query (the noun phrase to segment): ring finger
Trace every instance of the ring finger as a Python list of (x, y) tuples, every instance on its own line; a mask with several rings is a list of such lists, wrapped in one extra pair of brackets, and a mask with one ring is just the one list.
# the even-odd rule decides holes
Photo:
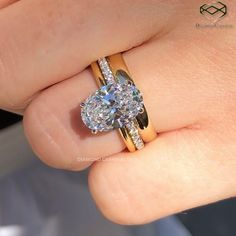
[[(85, 71), (74, 77), (51, 87), (43, 92), (32, 102), (25, 112), (24, 123), (26, 133), (31, 144), (36, 153), (40, 156), (42, 160), (55, 167), (75, 170), (82, 169), (88, 166), (95, 160), (99, 158), (108, 156), (122, 151), (125, 147), (117, 131), (115, 131), (94, 135), (86, 128), (80, 118), (79, 105), (88, 95), (94, 92), (97, 88), (96, 84), (90, 70)], [(199, 79), (189, 81), (188, 77), (182, 78), (183, 74), (188, 73), (192, 68), (183, 69), (179, 75), (176, 72), (174, 77), (170, 75), (175, 71), (179, 71), (182, 66), (174, 62), (178, 59), (176, 54), (174, 59), (172, 53), (173, 49), (176, 45), (169, 46), (168, 39), (154, 43), (150, 43), (124, 53), (124, 57), (137, 86), (141, 91), (144, 97), (144, 101), (152, 121), (153, 121), (156, 132), (167, 132), (185, 127), (192, 126), (196, 123), (201, 115), (201, 107), (205, 98), (200, 96), (199, 92), (203, 93), (202, 88), (196, 89)], [(173, 68), (171, 72), (165, 66)], [(186, 58), (186, 64), (190, 58)], [(173, 61), (170, 61), (170, 54)], [(156, 56), (158, 51), (158, 59)], [(198, 101), (195, 97), (199, 97)]]

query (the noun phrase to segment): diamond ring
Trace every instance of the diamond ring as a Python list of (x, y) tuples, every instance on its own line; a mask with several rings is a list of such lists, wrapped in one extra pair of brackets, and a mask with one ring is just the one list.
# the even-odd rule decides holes
[(157, 135), (153, 127), (147, 114), (146, 108), (145, 108), (142, 95), (135, 85), (130, 75), (127, 67), (123, 59), (122, 54), (119, 53), (105, 58), (102, 58), (91, 64), (92, 71), (100, 88), (91, 95), (83, 102), (80, 104), (81, 108), (81, 114), (82, 120), (86, 126), (90, 129), (93, 134), (118, 129), (127, 147), (130, 152), (144, 148), (144, 143), (149, 142), (156, 138)]

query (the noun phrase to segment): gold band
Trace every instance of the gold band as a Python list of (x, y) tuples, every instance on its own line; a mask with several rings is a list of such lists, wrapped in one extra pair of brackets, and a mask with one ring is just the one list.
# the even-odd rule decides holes
[[(138, 132), (143, 142), (149, 142), (153, 140), (157, 137), (157, 133), (156, 133), (154, 128), (151, 123), (149, 118), (145, 107), (144, 106), (144, 111), (136, 117), (135, 124), (138, 128)], [(114, 77), (115, 78), (117, 74), (120, 70), (124, 71), (128, 76), (130, 81), (131, 79), (132, 83), (134, 83), (133, 79), (132, 79), (121, 53), (117, 53), (119, 54), (112, 55), (107, 57), (106, 59), (108, 63), (112, 73)], [(119, 129), (119, 131), (129, 151), (132, 152), (136, 151), (137, 149), (128, 128), (124, 127)], [(106, 80), (102, 72), (98, 62), (93, 62), (91, 65), (92, 70), (97, 83), (99, 87), (105, 85), (106, 85)]]

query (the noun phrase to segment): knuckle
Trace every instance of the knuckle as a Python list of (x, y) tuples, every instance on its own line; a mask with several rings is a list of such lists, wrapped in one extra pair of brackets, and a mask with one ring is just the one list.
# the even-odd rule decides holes
[(57, 119), (51, 110), (47, 103), (48, 103), (47, 98), (46, 99), (43, 92), (36, 99), (32, 101), (26, 109), (24, 115), (23, 123), (26, 136), (30, 145), (35, 153), (39, 158), (43, 162), (49, 166), (58, 169), (64, 169), (74, 171), (78, 171), (88, 167), (87, 163), (83, 164), (75, 161), (74, 154), (66, 145), (63, 140), (64, 140), (63, 132), (61, 132)]

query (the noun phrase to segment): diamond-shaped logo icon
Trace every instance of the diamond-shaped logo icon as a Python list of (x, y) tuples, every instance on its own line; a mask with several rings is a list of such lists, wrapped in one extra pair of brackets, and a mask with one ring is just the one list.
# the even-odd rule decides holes
[(219, 2), (216, 2), (208, 4), (203, 4), (200, 8), (200, 13), (206, 17), (206, 18), (214, 23), (215, 23), (224, 17), (227, 13), (227, 6), (221, 2), (217, 1)]

